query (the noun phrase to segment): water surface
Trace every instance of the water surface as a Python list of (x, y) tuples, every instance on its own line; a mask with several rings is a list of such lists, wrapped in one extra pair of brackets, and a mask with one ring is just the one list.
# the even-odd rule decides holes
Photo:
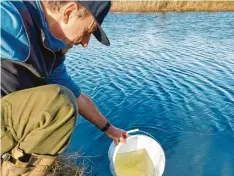
[[(149, 14), (127, 13), (118, 13), (109, 15), (103, 26), (111, 41), (111, 47), (101, 46), (96, 40), (92, 39), (88, 48), (75, 47), (68, 55), (66, 64), (73, 78), (80, 86), (82, 90), (90, 96), (104, 115), (116, 126), (127, 130), (137, 128), (152, 134), (161, 144), (165, 151), (167, 161), (164, 176), (234, 176), (234, 170), (234, 12), (210, 13), (202, 12), (198, 13), (153, 13)], [(92, 175), (109, 176), (110, 175), (107, 153), (111, 140), (81, 117), (73, 134), (70, 146), (82, 152), (86, 156), (92, 156), (85, 160), (93, 167)]]

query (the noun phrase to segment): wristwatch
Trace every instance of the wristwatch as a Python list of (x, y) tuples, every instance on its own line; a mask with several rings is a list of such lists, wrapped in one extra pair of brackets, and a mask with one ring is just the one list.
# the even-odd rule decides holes
[(99, 129), (103, 132), (107, 131), (110, 126), (111, 125), (109, 121), (107, 121), (106, 125), (101, 129)]

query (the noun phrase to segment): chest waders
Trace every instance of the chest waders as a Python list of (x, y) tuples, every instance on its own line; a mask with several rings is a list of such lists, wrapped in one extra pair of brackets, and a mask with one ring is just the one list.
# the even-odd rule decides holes
[(1, 98), (1, 119), (2, 117), (1, 126), (1, 176), (17, 176), (21, 175), (28, 176), (41, 176), (45, 175), (55, 159), (57, 155), (63, 152), (69, 143), (70, 137), (74, 128), (78, 111), (76, 99), (71, 91), (64, 87), (57, 85), (49, 85), (45, 86), (41, 86), (34, 88), (17, 91)]

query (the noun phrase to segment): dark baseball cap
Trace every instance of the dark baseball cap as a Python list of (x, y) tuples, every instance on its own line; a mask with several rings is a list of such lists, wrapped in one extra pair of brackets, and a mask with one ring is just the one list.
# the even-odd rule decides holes
[(77, 1), (79, 2), (93, 15), (96, 21), (98, 26), (97, 30), (94, 31), (93, 34), (98, 41), (107, 46), (111, 45), (110, 44), (109, 40), (105, 33), (101, 27), (101, 25), (104, 19), (110, 10), (111, 6), (111, 1)]

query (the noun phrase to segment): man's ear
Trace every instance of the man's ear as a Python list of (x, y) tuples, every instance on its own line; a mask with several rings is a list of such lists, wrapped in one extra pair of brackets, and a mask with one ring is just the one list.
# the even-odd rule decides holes
[(71, 17), (72, 18), (73, 15), (79, 10), (78, 7), (77, 3), (73, 2), (70, 2), (66, 4), (63, 8), (63, 21), (66, 25)]

